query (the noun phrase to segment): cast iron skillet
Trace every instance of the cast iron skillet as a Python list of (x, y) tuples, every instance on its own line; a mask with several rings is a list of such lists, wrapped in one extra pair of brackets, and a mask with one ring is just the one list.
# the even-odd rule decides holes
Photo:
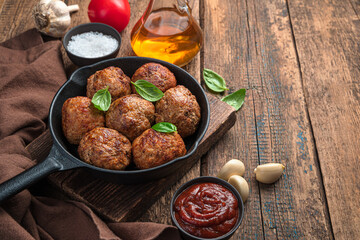
[[(104, 179), (120, 184), (129, 184), (147, 182), (164, 177), (176, 171), (184, 163), (185, 159), (194, 153), (200, 141), (203, 137), (208, 127), (210, 116), (209, 104), (206, 96), (202, 88), (192, 76), (182, 69), (172, 64), (163, 61), (150, 58), (132, 57), (119, 58), (107, 60), (88, 66), (80, 68), (73, 73), (70, 78), (57, 92), (51, 104), (49, 112), (49, 127), (53, 140), (53, 146), (47, 158), (40, 163), (0, 185), (0, 202), (26, 188), (38, 180), (56, 171), (62, 171), (77, 168), (85, 168), (95, 175)], [(63, 134), (61, 123), (61, 112), (62, 106), (66, 99), (77, 96), (86, 96), (86, 85), (88, 77), (96, 72), (109, 66), (115, 66), (120, 67), (130, 78), (139, 67), (148, 62), (156, 62), (165, 66), (174, 73), (178, 83), (188, 88), (196, 97), (201, 109), (201, 120), (197, 131), (191, 136), (184, 139), (188, 153), (184, 156), (157, 167), (149, 169), (141, 170), (133, 168), (125, 171), (103, 169), (86, 163), (80, 160), (77, 151), (77, 146), (69, 144)]]

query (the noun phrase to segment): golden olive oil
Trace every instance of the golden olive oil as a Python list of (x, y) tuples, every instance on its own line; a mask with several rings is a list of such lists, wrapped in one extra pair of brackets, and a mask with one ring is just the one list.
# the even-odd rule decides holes
[(143, 16), (134, 27), (131, 34), (131, 45), (136, 55), (144, 57), (149, 57), (163, 60), (175, 64), (179, 66), (183, 66), (189, 62), (199, 51), (202, 44), (202, 32), (201, 30), (193, 18), (184, 13), (179, 12), (176, 8), (163, 8), (155, 11), (151, 12), (143, 24)]

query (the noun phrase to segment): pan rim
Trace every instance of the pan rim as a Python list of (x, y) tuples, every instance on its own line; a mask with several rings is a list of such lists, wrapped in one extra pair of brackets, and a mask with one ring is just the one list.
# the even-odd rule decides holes
[[(200, 142), (203, 138), (208, 129), (209, 124), (210, 120), (210, 108), (208, 99), (203, 88), (197, 80), (185, 70), (171, 63), (156, 59), (147, 57), (127, 56), (129, 57), (124, 57), (109, 59), (102, 61), (98, 62), (94, 64), (81, 67), (74, 71), (69, 78), (59, 89), (54, 96), (50, 106), (49, 115), (49, 127), (52, 138), (54, 142), (62, 153), (63, 156), (74, 163), (75, 167), (72, 168), (79, 168), (83, 167), (107, 173), (118, 174), (134, 175), (159, 170), (167, 167), (167, 166), (186, 159), (193, 155), (197, 149)], [(208, 113), (205, 119), (204, 128), (195, 141), (191, 147), (191, 150), (181, 157), (172, 160), (166, 163), (159, 166), (147, 169), (125, 170), (114, 170), (110, 169), (102, 168), (86, 163), (80, 159), (76, 157), (65, 148), (59, 141), (55, 133), (53, 123), (53, 114), (55, 103), (57, 99), (65, 87), (71, 82), (73, 78), (78, 72), (83, 70), (87, 68), (93, 68), (99, 65), (109, 62), (124, 61), (128, 60), (132, 61), (138, 59), (142, 61), (159, 63), (165, 66), (169, 65), (174, 68), (188, 76), (198, 87), (205, 100), (205, 106), (201, 106), (206, 108), (204, 112)]]

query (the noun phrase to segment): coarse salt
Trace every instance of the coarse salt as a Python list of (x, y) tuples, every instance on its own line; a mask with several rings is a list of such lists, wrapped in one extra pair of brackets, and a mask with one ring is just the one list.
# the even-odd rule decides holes
[(94, 32), (90, 31), (72, 36), (67, 46), (67, 48), (71, 53), (80, 57), (93, 58), (101, 57), (109, 54), (115, 50), (118, 46), (118, 41), (109, 35), (105, 35), (99, 32)]

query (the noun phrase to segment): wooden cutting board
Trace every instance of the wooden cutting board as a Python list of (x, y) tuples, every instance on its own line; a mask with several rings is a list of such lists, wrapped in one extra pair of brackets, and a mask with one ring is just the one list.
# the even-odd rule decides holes
[[(162, 179), (144, 184), (128, 185), (120, 185), (108, 182), (93, 176), (84, 169), (77, 169), (54, 173), (49, 176), (49, 181), (63, 191), (69, 197), (85, 203), (101, 216), (109, 220), (118, 222), (123, 221), (134, 221), (162, 195), (167, 190), (193, 166), (196, 161), (212, 147), (234, 124), (236, 120), (235, 109), (211, 95), (207, 95), (210, 105), (210, 121), (208, 129), (197, 150), (186, 162), (184, 166), (175, 174)], [(48, 130), (26, 147), (33, 159), (40, 161), (46, 158), (52, 145), (52, 138)]]

